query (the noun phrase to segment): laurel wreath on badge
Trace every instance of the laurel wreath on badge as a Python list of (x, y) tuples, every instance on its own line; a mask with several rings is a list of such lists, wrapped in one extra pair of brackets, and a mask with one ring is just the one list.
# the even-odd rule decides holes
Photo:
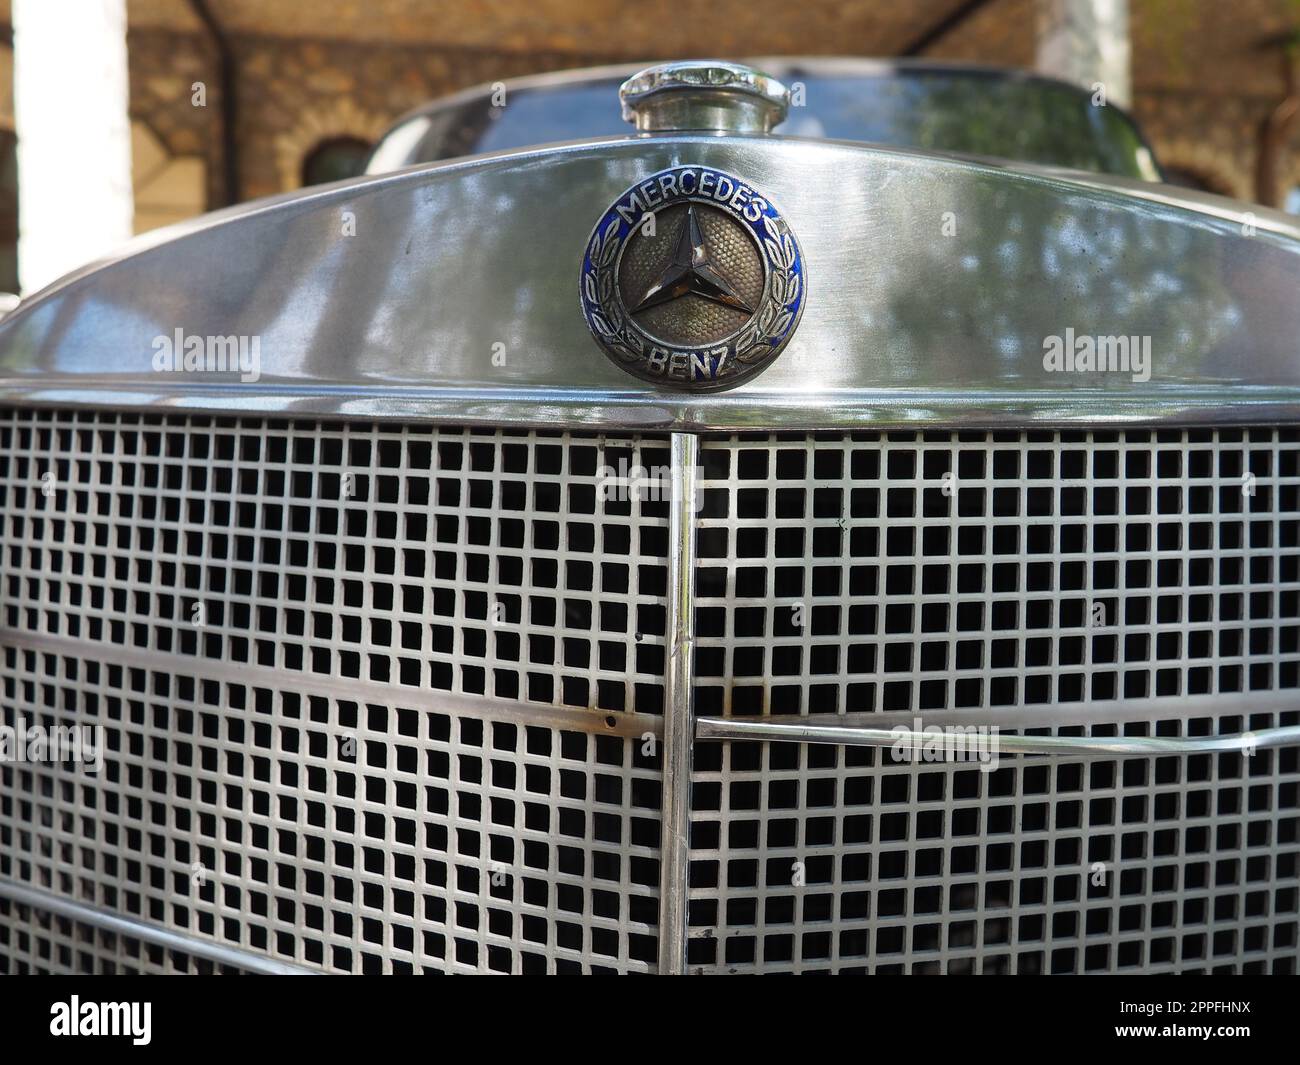
[(736, 346), (736, 359), (747, 363), (760, 354), (763, 346), (773, 347), (785, 334), (793, 319), (800, 292), (800, 276), (792, 271), (798, 254), (784, 221), (765, 215), (763, 221), (767, 235), (761, 242), (770, 265), (769, 292), (760, 311), (741, 333)]
[(631, 324), (615, 294), (615, 264), (620, 245), (618, 234), (620, 223), (616, 218), (607, 228), (603, 236), (598, 231), (593, 237), (589, 258), (592, 265), (584, 279), (588, 300), (599, 307), (599, 311), (593, 311), (590, 316), (592, 324), (606, 344), (625, 358), (632, 359), (644, 353), (639, 334), (626, 328)]

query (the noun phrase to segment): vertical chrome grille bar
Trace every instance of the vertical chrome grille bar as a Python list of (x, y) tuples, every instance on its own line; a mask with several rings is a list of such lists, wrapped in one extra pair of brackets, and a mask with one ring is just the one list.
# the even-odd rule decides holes
[(690, 803), (693, 734), (692, 703), (693, 614), (695, 558), (695, 499), (698, 440), (692, 434), (674, 433), (671, 438), (671, 493), (669, 531), (667, 639), (663, 741), (663, 776), (658, 967), (660, 974), (684, 974), (686, 970)]

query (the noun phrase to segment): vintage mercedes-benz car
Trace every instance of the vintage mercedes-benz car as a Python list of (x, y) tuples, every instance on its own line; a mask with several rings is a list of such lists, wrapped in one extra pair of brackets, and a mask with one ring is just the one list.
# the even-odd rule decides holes
[(1129, 118), (1079, 88), (969, 68), (772, 59), (753, 68), (707, 61), (506, 82), (437, 103), (397, 123), (361, 178), (224, 211), (151, 236), (26, 300), (0, 324), (0, 741), (0, 969), (11, 971), (1295, 972), (1300, 955), (1300, 574), (1300, 231), (1283, 215), (1169, 187)]

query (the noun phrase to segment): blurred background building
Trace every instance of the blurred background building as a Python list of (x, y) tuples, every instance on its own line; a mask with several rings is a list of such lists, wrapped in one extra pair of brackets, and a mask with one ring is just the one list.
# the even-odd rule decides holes
[[(433, 98), (472, 85), (561, 68), (707, 55), (738, 58), (768, 54), (909, 57), (1034, 69), (1089, 84), (1104, 80), (1111, 101), (1131, 108), (1172, 180), (1236, 198), (1300, 209), (1300, 130), (1295, 69), (1300, 2), (1288, 0), (685, 0), (617, 5), (594, 0), (0, 0), (0, 291), (30, 290), (112, 242), (100, 229), (146, 231), (211, 209), (359, 173), (371, 146), (400, 114)], [(42, 199), (23, 212), (23, 238), (57, 250), (59, 259), (32, 263), (19, 278), (19, 210), (25, 194)], [(125, 213), (109, 202), (118, 186)]]

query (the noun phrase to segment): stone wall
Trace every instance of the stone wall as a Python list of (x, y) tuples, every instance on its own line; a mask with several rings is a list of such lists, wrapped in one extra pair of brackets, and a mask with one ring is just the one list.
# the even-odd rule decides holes
[[(128, 57), (130, 84), (130, 117), (147, 128), (160, 145), (172, 156), (201, 159), (205, 168), (209, 207), (221, 203), (220, 138), (220, 82), (215, 52), (204, 38), (186, 34), (160, 31), (129, 31), (128, 36)], [(199, 81), (205, 86), (205, 106), (195, 106), (193, 87)]]
[[(297, 188), (302, 159), (322, 141), (345, 134), (373, 142), (400, 114), (435, 97), (477, 84), (531, 73), (624, 60), (610, 53), (501, 51), (243, 36), (233, 42), (239, 76), (238, 123), (241, 194), (244, 200)], [(1135, 28), (1134, 113), (1164, 163), (1197, 176), (1211, 189), (1245, 199), (1252, 197), (1257, 127), (1274, 102), (1265, 82), (1251, 83), (1238, 93), (1179, 79), (1182, 75), (1165, 60), (1147, 59), (1170, 43), (1151, 36), (1157, 32), (1138, 18)], [(221, 187), (219, 78), (212, 43), (199, 35), (142, 30), (130, 33), (131, 110), (174, 155), (202, 157), (206, 168), (209, 205), (219, 204)], [(1024, 68), (1034, 64), (1034, 0), (994, 0), (931, 47), (925, 57)], [(196, 80), (207, 84), (207, 107), (193, 107), (190, 88)], [(1292, 151), (1283, 164), (1300, 186), (1300, 151)]]
[[(232, 43), (238, 77), (237, 117), (240, 193), (245, 200), (298, 188), (303, 157), (323, 141), (340, 136), (355, 136), (372, 143), (403, 113), (441, 95), (477, 84), (526, 74), (610, 61), (604, 55), (503, 53), (276, 38), (236, 38)], [(132, 118), (144, 123), (168, 150), (178, 156), (200, 156), (206, 165), (209, 206), (220, 204), (222, 186), (220, 84), (216, 54), (210, 42), (198, 36), (140, 30), (129, 35)], [(193, 85), (200, 80), (206, 84), (206, 107), (193, 104)]]
[(1269, 109), (1266, 101), (1245, 97), (1220, 98), (1188, 93), (1143, 92), (1134, 100), (1133, 113), (1163, 164), (1194, 176), (1210, 191), (1244, 200), (1253, 199), (1257, 129)]
[(923, 58), (947, 61), (977, 62), (1024, 69), (1033, 67), (1035, 59), (1036, 0), (996, 0), (982, 7), (933, 44), (924, 54)]
[[(1253, 199), (1258, 127), (1275, 102), (1275, 60), (1262, 52), (1250, 73), (1235, 69), (1230, 76), (1204, 77), (1187, 66), (1186, 53), (1198, 34), (1215, 32), (1213, 25), (1200, 25), (1196, 13), (1167, 0), (1133, 0), (1133, 97), (1130, 109), (1163, 164), (1198, 178), (1211, 191), (1245, 200)], [(1034, 67), (1036, 0), (993, 0), (929, 49), (925, 58), (1030, 68)], [(1282, 160), (1283, 173), (1291, 175), (1290, 185), (1300, 186), (1300, 142), (1299, 138)]]
[(608, 62), (601, 55), (498, 53), (463, 50), (441, 50), (418, 46), (376, 46), (327, 41), (297, 41), (265, 38), (239, 40), (235, 46), (240, 77), (240, 170), (244, 196), (254, 198), (298, 187), (302, 158), (322, 141), (347, 134), (373, 143), (400, 115), (438, 96), (481, 83), (550, 70)]

